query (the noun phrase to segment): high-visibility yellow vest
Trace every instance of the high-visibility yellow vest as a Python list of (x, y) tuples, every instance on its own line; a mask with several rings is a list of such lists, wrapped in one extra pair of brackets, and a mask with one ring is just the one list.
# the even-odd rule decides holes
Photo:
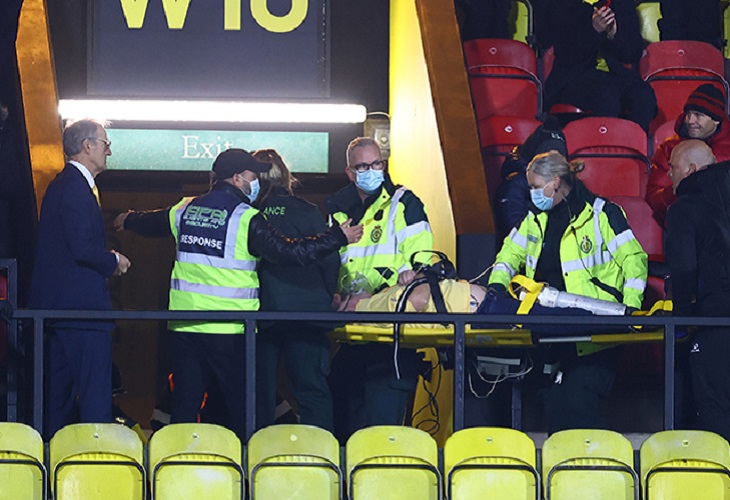
[[(360, 241), (346, 246), (340, 249), (341, 262), (339, 287), (341, 291), (354, 291), (358, 288), (371, 292), (397, 283), (398, 273), (411, 268), (410, 257), (418, 251), (433, 250), (433, 236), (427, 219), (407, 223), (404, 213), (406, 208), (402, 198), (407, 193), (413, 196), (407, 188), (401, 186), (396, 189), (392, 197), (384, 187), (377, 199), (366, 210), (360, 221), (355, 221), (364, 225), (364, 234)], [(340, 225), (350, 217), (345, 212), (337, 212), (331, 215)], [(431, 254), (424, 253), (416, 256), (417, 262), (430, 262)]]
[[(592, 282), (594, 278), (621, 294), (626, 305), (639, 309), (641, 308), (648, 271), (648, 257), (630, 229), (626, 229), (616, 234), (604, 209), (607, 201), (597, 196), (592, 205), (586, 202), (584, 209), (568, 225), (561, 238), (560, 257), (566, 292), (609, 301), (617, 301), (616, 297)], [(514, 228), (505, 240), (502, 248), (497, 257), (489, 280), (489, 284), (498, 283), (507, 287), (514, 276), (524, 269), (523, 275), (533, 279), (543, 246), (544, 230), (547, 226), (548, 212), (541, 212), (537, 214), (530, 211), (518, 228)], [(596, 350), (581, 344), (577, 348), (582, 355)]]
[[(249, 223), (259, 211), (242, 202), (228, 207), (231, 209), (217, 209), (193, 203), (196, 198), (184, 198), (169, 211), (171, 229), (177, 244), (176, 260), (172, 271), (169, 301), (169, 310), (212, 310), (253, 311), (259, 309), (259, 282), (257, 272), (258, 259), (249, 253), (248, 246)], [(170, 321), (170, 330), (203, 333), (236, 334), (244, 333), (244, 322), (227, 323), (192, 321)], [(212, 226), (209, 233), (202, 235), (190, 229), (199, 226), (204, 225)], [(206, 197), (226, 196), (219, 192), (211, 191)], [(212, 217), (205, 218), (212, 213)]]

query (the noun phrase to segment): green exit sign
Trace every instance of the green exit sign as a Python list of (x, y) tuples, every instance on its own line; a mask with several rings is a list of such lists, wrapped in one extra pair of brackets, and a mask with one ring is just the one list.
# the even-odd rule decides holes
[(329, 134), (325, 132), (262, 132), (135, 129), (116, 129), (112, 128), (107, 131), (112, 144), (112, 155), (107, 162), (109, 170), (182, 171), (209, 171), (216, 156), (221, 152), (229, 148), (241, 148), (251, 152), (260, 149), (272, 148), (278, 151), (291, 171), (302, 173), (328, 173)]

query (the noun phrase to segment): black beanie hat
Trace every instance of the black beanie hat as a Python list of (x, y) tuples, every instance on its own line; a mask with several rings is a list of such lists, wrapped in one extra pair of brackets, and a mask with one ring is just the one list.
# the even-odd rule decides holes
[(543, 122), (525, 141), (518, 149), (518, 154), (521, 159), (528, 162), (532, 160), (536, 155), (555, 150), (567, 158), (568, 155), (565, 135), (563, 133), (559, 122), (555, 117), (548, 115)]
[(696, 111), (705, 114), (715, 121), (722, 122), (725, 118), (725, 99), (721, 90), (709, 83), (701, 85), (690, 94), (684, 107), (684, 111)]
[(212, 170), (215, 174), (217, 179), (222, 180), (227, 179), (238, 173), (248, 170), (257, 174), (270, 171), (271, 163), (260, 162), (248, 152), (239, 148), (232, 148), (224, 151), (219, 154), (213, 163)]

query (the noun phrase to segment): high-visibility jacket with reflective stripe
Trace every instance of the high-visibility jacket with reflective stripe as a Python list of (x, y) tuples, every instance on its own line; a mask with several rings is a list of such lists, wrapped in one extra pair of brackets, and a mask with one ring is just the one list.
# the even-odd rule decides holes
[[(613, 295), (594, 284), (590, 279), (597, 278), (602, 284), (607, 285), (623, 295), (623, 304), (640, 309), (648, 272), (648, 257), (630, 229), (624, 229), (616, 234), (605, 211), (606, 200), (596, 196), (593, 205), (586, 202), (584, 209), (569, 224), (561, 239), (560, 248), (561, 267), (567, 292), (609, 301), (617, 301)], [(548, 212), (534, 213), (530, 211), (518, 228), (513, 228), (497, 257), (489, 280), (489, 284), (498, 283), (507, 286), (512, 278), (524, 268), (524, 275), (533, 279), (543, 246), (543, 240), (548, 218)], [(579, 347), (579, 352), (588, 353)]]
[[(358, 243), (348, 245), (340, 250), (341, 264), (339, 282), (339, 289), (357, 288), (359, 279), (363, 276), (367, 281), (365, 288), (372, 292), (388, 286), (397, 285), (398, 273), (411, 268), (410, 257), (416, 252), (433, 249), (433, 236), (424, 210), (424, 217), (414, 221), (407, 221), (405, 215), (406, 208), (404, 196), (420, 203), (413, 193), (403, 186), (396, 188), (392, 196), (384, 187), (378, 197), (366, 210), (360, 221), (353, 221), (364, 225), (364, 234)], [(351, 217), (343, 212), (336, 212), (331, 215), (340, 225)], [(416, 260), (420, 262), (430, 262), (431, 255), (427, 253), (416, 255)]]
[[(249, 222), (259, 212), (223, 190), (213, 190), (200, 197), (183, 199), (169, 211), (171, 229), (177, 243), (177, 254), (171, 278), (169, 310), (233, 310), (250, 311), (259, 309), (259, 283), (256, 270), (258, 259), (249, 253), (248, 246)], [(174, 321), (169, 324), (170, 330), (203, 333), (240, 334), (244, 332), (243, 322), (234, 323)]]

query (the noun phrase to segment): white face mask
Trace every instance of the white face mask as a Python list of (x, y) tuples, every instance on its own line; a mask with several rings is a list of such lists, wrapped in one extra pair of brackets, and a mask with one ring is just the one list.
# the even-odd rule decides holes
[(253, 181), (249, 181), (244, 179), (248, 184), (249, 187), (248, 192), (245, 188), (241, 188), (241, 190), (245, 196), (249, 199), (249, 203), (253, 203), (257, 198), (259, 194), (260, 190), (260, 184), (258, 179), (254, 179)]

